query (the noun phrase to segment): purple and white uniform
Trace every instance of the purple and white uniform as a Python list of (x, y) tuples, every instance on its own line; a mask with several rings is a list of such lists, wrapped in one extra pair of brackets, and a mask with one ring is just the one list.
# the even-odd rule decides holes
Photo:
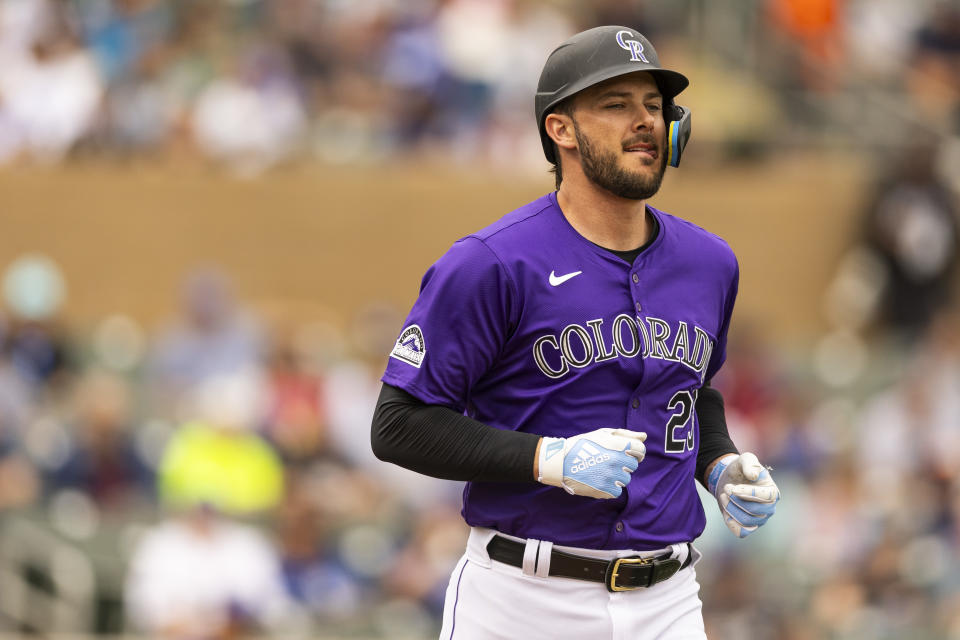
[(428, 403), (446, 406), (494, 427), (564, 438), (607, 426), (647, 432), (646, 455), (619, 498), (603, 500), (569, 494), (558, 488), (535, 483), (469, 482), (464, 491), (463, 516), (469, 525), (581, 548), (650, 550), (696, 539), (706, 524), (694, 478), (699, 435), (694, 406), (697, 392), (724, 364), (727, 331), (737, 292), (739, 265), (725, 241), (693, 224), (648, 206), (660, 225), (658, 235), (631, 265), (582, 237), (567, 223), (553, 192), (509, 214), (483, 230), (459, 240), (427, 272), (382, 380)]

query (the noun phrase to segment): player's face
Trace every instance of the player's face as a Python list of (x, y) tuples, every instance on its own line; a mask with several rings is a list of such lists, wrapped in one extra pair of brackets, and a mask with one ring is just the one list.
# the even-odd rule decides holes
[(586, 176), (597, 185), (620, 197), (639, 200), (651, 197), (658, 191), (667, 165), (665, 126), (663, 115), (663, 99), (652, 76), (643, 71), (602, 83), (585, 91), (577, 97), (572, 116), (582, 167)]

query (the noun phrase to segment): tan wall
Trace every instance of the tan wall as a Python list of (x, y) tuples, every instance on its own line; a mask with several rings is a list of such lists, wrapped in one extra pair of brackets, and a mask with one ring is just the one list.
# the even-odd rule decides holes
[[(123, 311), (151, 324), (173, 312), (180, 278), (191, 265), (210, 262), (222, 265), (234, 277), (240, 294), (259, 308), (307, 321), (325, 306), (346, 315), (372, 299), (384, 299), (406, 309), (414, 299), (422, 272), (457, 238), (551, 189), (552, 177), (526, 178), (422, 167), (362, 169), (300, 167), (254, 180), (237, 180), (205, 168), (110, 167), (102, 166), (0, 172), (0, 267), (24, 251), (42, 250), (60, 263), (69, 281), (68, 320), (85, 324), (107, 313)], [(805, 340), (820, 327), (820, 296), (838, 254), (850, 237), (851, 219), (861, 199), (861, 172), (847, 162), (814, 160), (773, 161), (764, 165), (718, 171), (691, 167), (671, 172), (655, 205), (694, 221), (726, 238), (740, 257), (742, 276), (738, 317), (764, 321), (775, 337)]]

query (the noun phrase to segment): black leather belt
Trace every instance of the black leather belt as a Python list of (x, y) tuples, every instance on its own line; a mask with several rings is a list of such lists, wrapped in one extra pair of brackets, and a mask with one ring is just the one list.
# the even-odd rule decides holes
[[(551, 551), (549, 575), (604, 583), (610, 592), (624, 591), (651, 586), (668, 579), (691, 563), (693, 552), (688, 542), (688, 553), (684, 563), (667, 555), (655, 557), (627, 557), (608, 560), (579, 556), (556, 550)], [(515, 541), (498, 535), (493, 537), (487, 546), (489, 557), (494, 560), (517, 567), (522, 567), (526, 543)]]

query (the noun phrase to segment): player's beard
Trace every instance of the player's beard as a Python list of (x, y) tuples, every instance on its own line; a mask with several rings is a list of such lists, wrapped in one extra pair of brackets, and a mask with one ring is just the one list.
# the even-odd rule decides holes
[(581, 134), (579, 127), (574, 126), (581, 159), (581, 166), (587, 178), (602, 188), (619, 197), (636, 200), (645, 200), (656, 194), (659, 189), (666, 169), (667, 159), (665, 154), (659, 154), (660, 166), (652, 173), (648, 173), (628, 170), (620, 165), (616, 154), (593, 146), (587, 137)]

